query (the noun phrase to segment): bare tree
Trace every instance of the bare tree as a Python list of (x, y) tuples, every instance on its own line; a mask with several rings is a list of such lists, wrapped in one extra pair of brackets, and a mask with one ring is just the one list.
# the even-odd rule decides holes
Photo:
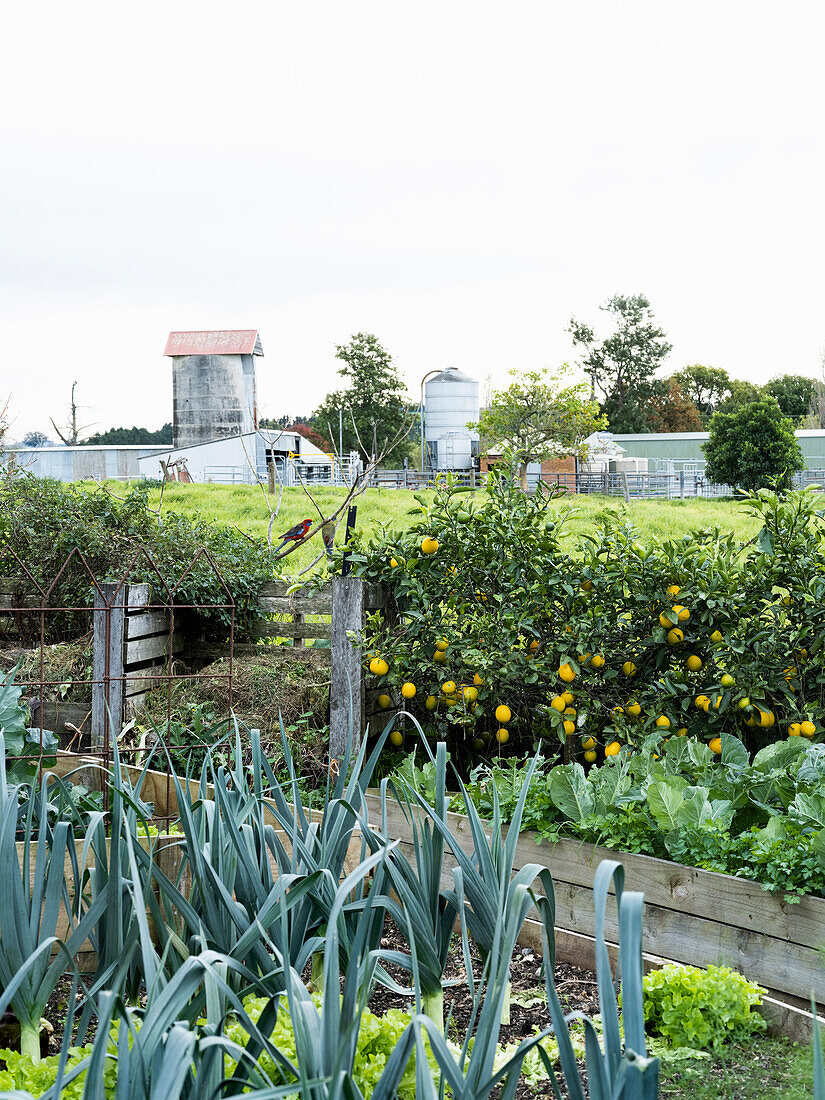
[(70, 446), (78, 446), (80, 433), (86, 430), (93, 425), (86, 425), (82, 426), (78, 425), (77, 413), (78, 407), (75, 401), (75, 390), (77, 383), (76, 381), (72, 383), (71, 391), (69, 423), (65, 426), (63, 431), (58, 427), (53, 418), (49, 419), (58, 435), (65, 445)]

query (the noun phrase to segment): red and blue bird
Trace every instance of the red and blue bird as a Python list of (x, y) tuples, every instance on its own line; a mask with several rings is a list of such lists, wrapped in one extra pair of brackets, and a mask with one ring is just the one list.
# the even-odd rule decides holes
[(282, 541), (276, 549), (276, 552), (280, 551), (288, 542), (299, 542), (303, 540), (312, 526), (312, 519), (305, 519), (291, 528), (280, 537)]

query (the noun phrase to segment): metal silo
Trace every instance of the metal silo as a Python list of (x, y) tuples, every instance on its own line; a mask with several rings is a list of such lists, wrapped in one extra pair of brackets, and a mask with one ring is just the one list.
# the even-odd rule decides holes
[(431, 378), (425, 383), (425, 436), (428, 468), (453, 469), (469, 468), (477, 454), (479, 435), (466, 427), (469, 422), (477, 422), (479, 418), (479, 383), (452, 366)]

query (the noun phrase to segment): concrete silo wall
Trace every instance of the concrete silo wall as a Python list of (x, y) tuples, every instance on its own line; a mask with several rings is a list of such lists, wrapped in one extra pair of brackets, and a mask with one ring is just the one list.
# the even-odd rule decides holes
[[(175, 448), (186, 447), (254, 430), (254, 410), (249, 407), (250, 385), (241, 355), (219, 355), (206, 354), (173, 357), (173, 419)], [(251, 397), (254, 402), (254, 382)]]

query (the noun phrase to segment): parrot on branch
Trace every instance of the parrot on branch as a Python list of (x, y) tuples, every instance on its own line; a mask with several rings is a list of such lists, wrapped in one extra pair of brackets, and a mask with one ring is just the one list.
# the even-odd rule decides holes
[(274, 552), (278, 552), (289, 542), (299, 542), (303, 540), (312, 525), (312, 519), (305, 519), (291, 528), (280, 537), (282, 541)]

